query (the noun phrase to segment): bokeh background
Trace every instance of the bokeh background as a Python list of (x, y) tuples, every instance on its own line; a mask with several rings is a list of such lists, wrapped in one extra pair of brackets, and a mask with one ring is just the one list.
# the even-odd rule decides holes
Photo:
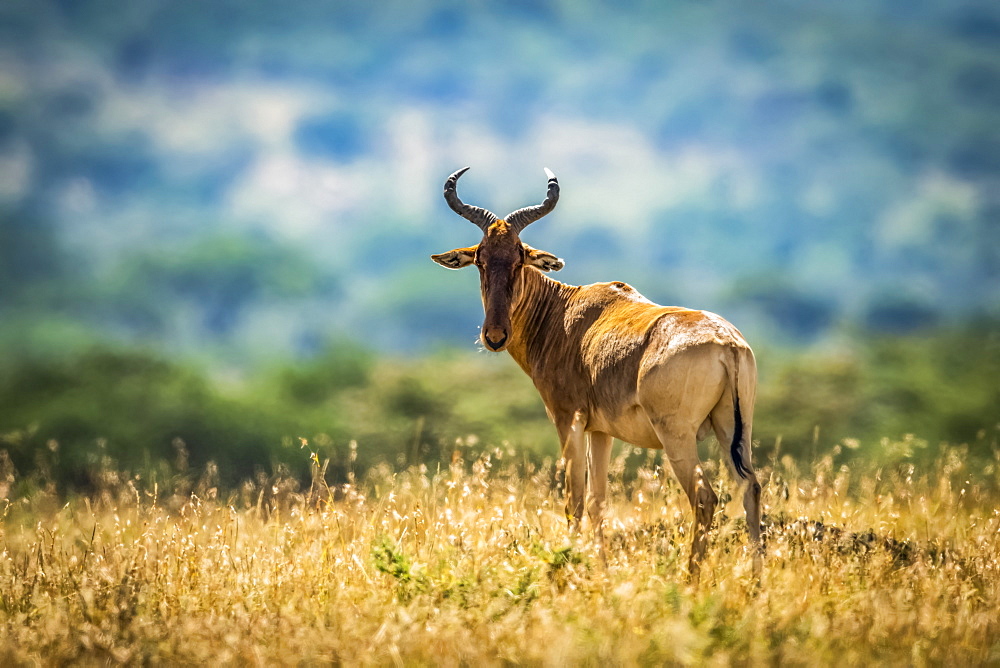
[(477, 241), (476, 228), (451, 213), (441, 198), (442, 181), (456, 168), (472, 165), (459, 187), (463, 199), (503, 214), (544, 197), (543, 166), (555, 170), (563, 188), (558, 210), (525, 232), (526, 241), (566, 259), (563, 282), (627, 281), (654, 301), (716, 310), (740, 327), (758, 352), (762, 385), (755, 431), (759, 458), (823, 453), (900, 462), (936, 454), (939, 443), (967, 444), (969, 457), (995, 461), (1000, 382), (1000, 6), (989, 0), (689, 1), (665, 2), (577, 0), (319, 2), (307, 0), (5, 0), (0, 6), (0, 450), (0, 475), (86, 488), (101, 466), (160, 476), (213, 463), (231, 481), (285, 467), (305, 475), (312, 453), (330, 461), (331, 480), (381, 460), (397, 465), (448, 460), (454, 452), (492, 447), (519, 457), (553, 456), (559, 447), (530, 383), (508, 358), (475, 351), (481, 312), (476, 275), (442, 270), (427, 255)]

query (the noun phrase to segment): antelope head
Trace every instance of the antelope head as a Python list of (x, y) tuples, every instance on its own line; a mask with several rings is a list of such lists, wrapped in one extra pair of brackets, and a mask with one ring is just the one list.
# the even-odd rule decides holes
[(520, 241), (519, 234), (524, 228), (552, 211), (558, 201), (559, 187), (556, 177), (550, 170), (544, 169), (548, 179), (546, 199), (540, 204), (519, 209), (504, 218), (499, 218), (488, 210), (463, 203), (457, 195), (457, 180), (470, 168), (466, 167), (452, 174), (445, 182), (444, 197), (453, 211), (474, 224), (483, 232), (482, 240), (474, 246), (462, 248), (431, 256), (434, 261), (448, 269), (460, 269), (474, 263), (480, 272), (481, 292), (485, 315), (480, 335), (483, 343), (491, 351), (500, 352), (506, 348), (511, 332), (511, 309), (520, 297), (523, 287), (523, 277), (527, 267), (533, 267), (543, 271), (557, 271), (564, 266), (563, 261), (550, 253), (535, 249)]

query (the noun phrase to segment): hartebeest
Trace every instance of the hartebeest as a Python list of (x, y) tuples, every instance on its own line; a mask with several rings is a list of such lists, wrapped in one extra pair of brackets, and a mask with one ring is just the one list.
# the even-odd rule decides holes
[(539, 205), (522, 208), (502, 219), (485, 209), (465, 204), (457, 197), (457, 180), (469, 167), (453, 173), (445, 182), (444, 197), (452, 210), (478, 226), (484, 235), (478, 244), (431, 256), (436, 263), (454, 270), (473, 264), (479, 269), (485, 317), (481, 330), (481, 340), (489, 351), (507, 351), (533, 381), (558, 432), (566, 467), (567, 517), (577, 527), (583, 515), (587, 481), (585, 433), (589, 434), (590, 516), (600, 539), (612, 439), (617, 438), (641, 447), (663, 449), (673, 471), (687, 495), (695, 514), (690, 571), (696, 577), (718, 499), (699, 461), (696, 443), (713, 431), (729, 456), (724, 458), (744, 488), (743, 500), (754, 558), (754, 571), (760, 571), (760, 488), (751, 463), (751, 433), (756, 384), (756, 363), (751, 349), (738, 330), (724, 319), (710, 312), (654, 304), (624, 282), (612, 282), (573, 287), (549, 278), (543, 272), (560, 270), (565, 262), (550, 253), (532, 248), (518, 238), (524, 228), (553, 210), (559, 198), (559, 182), (548, 168), (547, 198)]

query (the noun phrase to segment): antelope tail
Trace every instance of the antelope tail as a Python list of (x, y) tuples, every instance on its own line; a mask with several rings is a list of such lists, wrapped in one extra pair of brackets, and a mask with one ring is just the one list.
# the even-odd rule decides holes
[(734, 431), (733, 438), (730, 448), (730, 453), (735, 471), (741, 478), (746, 479), (751, 473), (748, 448), (743, 448), (744, 430), (744, 425), (741, 413), (739, 391), (740, 352), (734, 350), (734, 365), (732, 379), (732, 385), (734, 409)]

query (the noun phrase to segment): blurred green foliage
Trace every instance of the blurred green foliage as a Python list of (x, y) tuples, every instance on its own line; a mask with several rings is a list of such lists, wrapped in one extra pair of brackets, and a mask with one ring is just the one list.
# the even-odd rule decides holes
[(795, 454), (811, 454), (810, 442), (817, 438), (823, 447), (846, 439), (860, 440), (859, 456), (867, 456), (876, 461), (886, 455), (878, 450), (882, 437), (898, 439), (910, 433), (934, 445), (941, 441), (970, 444), (973, 453), (991, 458), (1000, 423), (1000, 337), (995, 327), (972, 326), (923, 336), (858, 336), (850, 349), (840, 352), (758, 355), (763, 358), (754, 436), (760, 439), (764, 452), (780, 437), (783, 451)]
[[(110, 465), (141, 474), (167, 469), (202, 469), (212, 460), (228, 485), (281, 468), (307, 481), (312, 454), (328, 463), (328, 480), (339, 483), (381, 461), (397, 468), (423, 462), (433, 467), (487, 448), (535, 461), (558, 455), (557, 439), (531, 382), (507, 356), (446, 352), (415, 359), (380, 357), (358, 345), (341, 341), (310, 360), (275, 366), (246, 379), (209, 378), (190, 365), (173, 363), (146, 351), (105, 348), (62, 358), (6, 360), (0, 378), (0, 444), (23, 476), (38, 473), (71, 488), (87, 488), (93, 471)], [(969, 444), (969, 456), (986, 460), (994, 455), (1000, 411), (1000, 340), (989, 329), (967, 328), (918, 337), (879, 336), (838, 352), (759, 352), (761, 379), (754, 429), (759, 464), (780, 453), (806, 459), (843, 441), (849, 444), (844, 455), (878, 461), (935, 455), (938, 441)], [(882, 437), (915, 445), (904, 453), (882, 449)]]

